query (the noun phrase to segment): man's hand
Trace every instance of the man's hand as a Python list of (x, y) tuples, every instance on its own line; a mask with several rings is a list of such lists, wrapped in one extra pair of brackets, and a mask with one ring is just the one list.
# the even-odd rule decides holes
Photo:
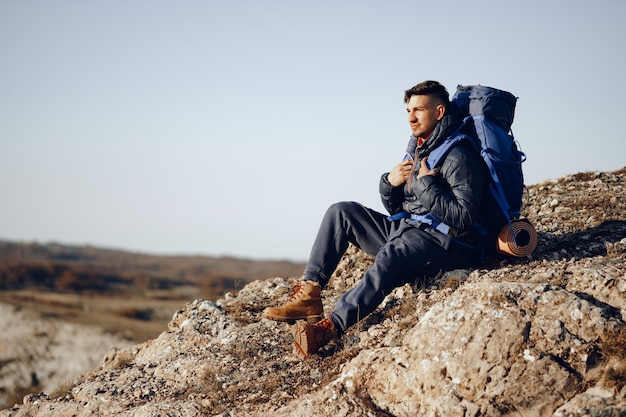
[(387, 177), (388, 182), (393, 186), (397, 186), (401, 185), (406, 182), (410, 175), (412, 171), (412, 160), (404, 160), (394, 167), (389, 173)]
[(422, 158), (421, 163), (421, 164), (417, 177), (418, 178), (428, 175), (436, 176), (439, 172), (440, 168), (436, 168), (432, 170), (428, 168), (427, 163), (427, 158)]

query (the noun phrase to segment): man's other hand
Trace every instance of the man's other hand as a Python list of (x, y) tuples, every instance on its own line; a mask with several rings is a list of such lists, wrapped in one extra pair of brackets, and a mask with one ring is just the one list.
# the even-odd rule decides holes
[(428, 167), (427, 162), (427, 158), (422, 158), (420, 168), (418, 173), (417, 178), (420, 178), (427, 175), (436, 176), (439, 172), (440, 168), (430, 169)]

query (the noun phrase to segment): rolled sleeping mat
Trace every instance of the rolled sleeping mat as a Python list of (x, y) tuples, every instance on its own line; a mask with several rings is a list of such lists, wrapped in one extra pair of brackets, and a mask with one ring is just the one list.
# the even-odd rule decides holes
[(503, 227), (499, 233), (496, 245), (497, 251), (503, 254), (516, 257), (525, 257), (531, 254), (538, 244), (538, 238), (536, 230), (527, 219), (511, 221), (511, 225), (507, 224)]

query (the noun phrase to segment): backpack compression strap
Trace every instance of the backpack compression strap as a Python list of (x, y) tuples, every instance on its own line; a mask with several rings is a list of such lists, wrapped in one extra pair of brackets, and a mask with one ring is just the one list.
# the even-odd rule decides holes
[(403, 219), (411, 219), (412, 221), (431, 226), (445, 235), (449, 234), (451, 228), (446, 224), (438, 219), (437, 217), (430, 213), (423, 215), (412, 214), (408, 212), (404, 211), (393, 215), (391, 215), (386, 218), (390, 221), (393, 221)]
[[(519, 211), (512, 210), (508, 202), (494, 163), (504, 164), (512, 162), (502, 160), (496, 156), (496, 152), (492, 151), (491, 148), (484, 147), (479, 151), (488, 168), (492, 179), (490, 187), (490, 192), (508, 219), (520, 217)], [(473, 116), (474, 125), (479, 138), (488, 136), (486, 132), (489, 128), (483, 115), (478, 116)], [(522, 163), (525, 159), (525, 155), (519, 151), (520, 161), (515, 161), (514, 164)]]

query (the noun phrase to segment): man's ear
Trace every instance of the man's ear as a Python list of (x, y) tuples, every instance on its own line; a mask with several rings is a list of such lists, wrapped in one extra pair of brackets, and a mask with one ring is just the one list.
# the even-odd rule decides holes
[(436, 108), (437, 112), (437, 120), (441, 120), (445, 114), (446, 109), (444, 105), (443, 104), (439, 104)]

